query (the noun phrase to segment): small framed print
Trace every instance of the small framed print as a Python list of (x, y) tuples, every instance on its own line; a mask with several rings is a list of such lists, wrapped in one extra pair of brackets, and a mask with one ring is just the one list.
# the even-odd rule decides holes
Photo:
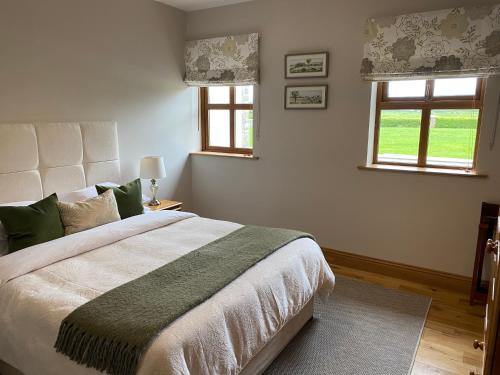
[(328, 77), (329, 57), (329, 52), (317, 52), (319, 53), (299, 54), (290, 54), (285, 56), (285, 79), (300, 78), (311, 78)]
[(328, 85), (309, 85), (305, 86), (285, 86), (285, 109), (327, 109), (328, 91)]

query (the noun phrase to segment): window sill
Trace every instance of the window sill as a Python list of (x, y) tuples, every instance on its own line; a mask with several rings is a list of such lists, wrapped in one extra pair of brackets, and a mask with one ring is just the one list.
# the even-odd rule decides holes
[(251, 160), (259, 160), (259, 157), (254, 155), (243, 154), (231, 153), (217, 152), (202, 151), (198, 152), (191, 152), (191, 155), (203, 156), (220, 157), (224, 157), (235, 158)]
[(366, 165), (358, 166), (358, 169), (363, 170), (375, 171), (390, 172), (416, 173), (419, 174), (455, 176), (465, 177), (482, 178), (486, 178), (489, 176), (484, 174), (479, 174), (476, 172), (471, 172), (463, 170), (458, 170), (442, 168), (415, 167), (411, 166), (381, 165), (383, 164), (368, 164)]

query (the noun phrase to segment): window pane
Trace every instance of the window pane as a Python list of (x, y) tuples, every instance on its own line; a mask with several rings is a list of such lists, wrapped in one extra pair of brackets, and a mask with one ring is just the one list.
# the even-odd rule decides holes
[(477, 82), (477, 78), (452, 78), (450, 79), (436, 79), (434, 85), (434, 96), (471, 96), (475, 95), (476, 91)]
[(479, 110), (472, 109), (470, 110), (433, 110), (431, 113), (431, 119), (429, 133), (429, 138), (427, 164), (432, 165), (455, 166), (455, 167), (472, 168), (473, 163), (479, 113)]
[(425, 97), (426, 80), (411, 80), (409, 81), (395, 81), (389, 82), (388, 87), (388, 98), (396, 98), (419, 97)]
[(235, 98), (236, 104), (253, 104), (253, 86), (239, 86), (235, 87)]
[(226, 86), (218, 86), (216, 87), (209, 87), (208, 90), (208, 96), (209, 104), (229, 104), (230, 102), (230, 88)]
[(421, 118), (422, 114), (422, 110), (383, 110), (381, 113), (380, 124), (379, 141), (378, 160), (382, 162), (387, 162), (405, 164), (416, 164), (418, 160)]
[(235, 144), (237, 148), (245, 148), (249, 149), (253, 148), (253, 110), (235, 110), (235, 123), (236, 127), (235, 134)]
[(209, 146), (226, 147), (230, 147), (230, 110), (209, 110)]

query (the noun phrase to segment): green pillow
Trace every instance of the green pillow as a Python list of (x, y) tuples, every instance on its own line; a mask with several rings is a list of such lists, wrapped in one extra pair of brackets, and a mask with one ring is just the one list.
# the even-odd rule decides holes
[(18, 207), (6, 206), (0, 207), (0, 219), (8, 235), (9, 254), (10, 253), (32, 246), (53, 240), (64, 236), (64, 229), (62, 224), (57, 206), (58, 199), (56, 194), (52, 194), (44, 199), (31, 205), (23, 207)]
[(123, 186), (115, 187), (96, 185), (97, 193), (101, 194), (110, 189), (113, 190), (117, 203), (119, 212), (121, 219), (125, 219), (134, 216), (139, 215), (144, 213), (144, 207), (142, 201), (142, 188), (140, 179), (137, 179)]

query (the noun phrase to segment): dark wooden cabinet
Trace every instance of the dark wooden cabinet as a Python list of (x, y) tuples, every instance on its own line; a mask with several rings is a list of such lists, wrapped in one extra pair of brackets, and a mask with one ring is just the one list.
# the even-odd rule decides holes
[(475, 262), (470, 295), (470, 304), (482, 303), (483, 304), (487, 302), (488, 290), (487, 284), (484, 283), (482, 278), (483, 274), (483, 266), (485, 261), (488, 261), (488, 257), (485, 253), (488, 239), (494, 238), (500, 213), (498, 204), (482, 203), (481, 214), (479, 225), (476, 252)]
[(500, 222), (498, 222), (495, 236), (487, 241), (486, 252), (486, 260), (491, 261), (491, 274), (489, 286), (489, 290), (487, 300), (485, 321), (484, 330), (484, 339), (474, 341), (473, 346), (478, 350), (483, 350), (483, 369), (480, 375), (500, 375), (500, 251), (499, 247), (500, 235)]

